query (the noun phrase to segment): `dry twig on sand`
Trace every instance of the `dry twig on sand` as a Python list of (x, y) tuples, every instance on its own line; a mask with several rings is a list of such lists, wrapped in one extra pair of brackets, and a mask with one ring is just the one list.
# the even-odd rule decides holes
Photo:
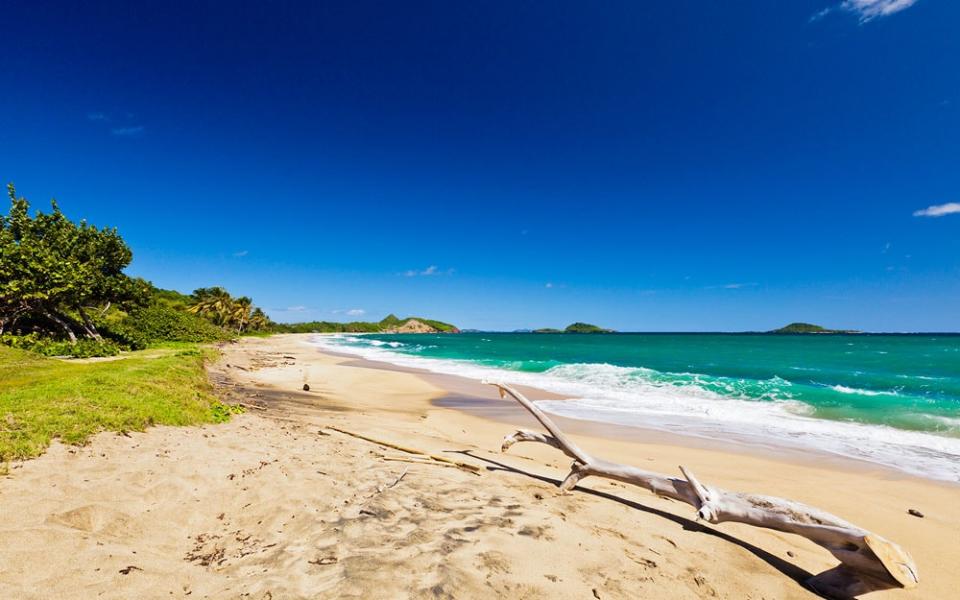
[[(469, 463), (450, 459), (421, 450), (400, 445), (361, 434), (345, 430), (332, 426), (326, 428), (337, 432), (385, 447), (393, 449), (424, 458), (426, 461), (415, 461), (409, 460), (404, 462), (424, 462), (424, 464), (437, 463), (442, 463), (459, 468), (478, 475), (481, 473), (480, 467)], [(399, 456), (392, 459), (398, 460)], [(386, 456), (384, 460), (389, 460)]]

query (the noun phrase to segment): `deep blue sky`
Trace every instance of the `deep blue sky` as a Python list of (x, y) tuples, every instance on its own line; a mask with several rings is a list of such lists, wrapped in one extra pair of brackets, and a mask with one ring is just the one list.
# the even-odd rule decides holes
[(442, 2), (438, 2), (133, 3), (3, 2), (0, 111), (0, 176), (42, 208), (54, 196), (69, 216), (118, 227), (136, 253), (129, 272), (181, 291), (217, 284), (251, 297), (279, 321), (347, 318), (419, 313), (477, 329), (561, 326), (578, 319), (626, 330), (734, 330), (771, 328), (795, 319), (869, 330), (960, 330), (960, 214), (913, 216), (926, 207), (960, 201), (960, 3), (949, 0), (837, 0), (710, 2)]

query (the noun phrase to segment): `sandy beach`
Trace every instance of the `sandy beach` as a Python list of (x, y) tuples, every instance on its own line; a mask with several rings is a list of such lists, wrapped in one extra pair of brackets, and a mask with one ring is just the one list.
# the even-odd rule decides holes
[[(227, 424), (192, 428), (158, 427), (124, 435), (105, 432), (80, 449), (55, 443), (43, 457), (14, 465), (0, 483), (0, 598), (492, 598), (703, 598), (772, 599), (815, 598), (800, 581), (837, 564), (827, 552), (802, 538), (735, 524), (709, 525), (696, 522), (691, 508), (615, 482), (587, 478), (574, 493), (562, 495), (555, 488), (569, 461), (552, 448), (521, 444), (503, 454), (500, 440), (518, 426), (536, 427), (532, 419), (484, 385), (450, 376), (426, 376), (317, 351), (302, 334), (246, 339), (224, 346), (222, 359), (210, 368), (211, 379), (224, 398), (252, 406)], [(899, 543), (915, 557), (922, 581), (916, 589), (875, 592), (870, 599), (952, 598), (960, 584), (960, 488), (857, 463), (733, 447), (561, 420), (579, 444), (599, 457), (674, 474), (679, 464), (694, 466), (701, 480), (724, 488), (783, 496), (822, 508)], [(413, 448), (471, 466), (411, 460), (411, 454), (363, 438)]]

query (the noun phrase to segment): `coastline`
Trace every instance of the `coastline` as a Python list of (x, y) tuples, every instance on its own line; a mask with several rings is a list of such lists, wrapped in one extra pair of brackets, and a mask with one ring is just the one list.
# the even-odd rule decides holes
[[(830, 447), (817, 446), (808, 442), (801, 443), (789, 437), (777, 437), (737, 429), (702, 433), (679, 422), (675, 428), (663, 423), (643, 424), (634, 423), (620, 424), (587, 416), (568, 416), (554, 411), (554, 407), (542, 405), (543, 409), (570, 431), (601, 438), (643, 442), (680, 447), (690, 447), (750, 456), (774, 456), (780, 460), (800, 465), (829, 464), (836, 469), (850, 472), (875, 471), (878, 476), (894, 480), (914, 478), (960, 489), (960, 480), (951, 472), (924, 473), (922, 469), (909, 465), (909, 456), (901, 456), (895, 467), (888, 456), (886, 462), (879, 458), (853, 455)], [(460, 375), (410, 364), (415, 358), (399, 355), (400, 362), (390, 362), (390, 358), (370, 357), (361, 351), (352, 352), (352, 347), (317, 346), (318, 351), (351, 360), (351, 365), (414, 374), (448, 391), (450, 397), (434, 400), (438, 405), (465, 411), (474, 415), (509, 423), (526, 413), (513, 402), (501, 400), (491, 388), (482, 384), (475, 373)], [(512, 384), (536, 401), (546, 400), (555, 406), (563, 404), (570, 396), (536, 387), (535, 383), (520, 384), (515, 379), (524, 380), (526, 373), (509, 371), (492, 372), (503, 377), (502, 381)], [(833, 425), (833, 420), (812, 419), (810, 425), (819, 425), (821, 421)]]
[[(756, 441), (724, 440), (687, 433), (671, 432), (658, 428), (620, 425), (607, 422), (573, 418), (550, 413), (552, 419), (567, 432), (600, 440), (612, 440), (639, 445), (667, 446), (751, 457), (774, 458), (778, 461), (803, 466), (827, 465), (834, 470), (856, 473), (867, 472), (888, 480), (914, 479), (960, 491), (960, 483), (924, 477), (878, 463), (825, 451), (762, 443)], [(458, 411), (488, 421), (502, 423), (508, 427), (523, 423), (530, 427), (540, 428), (516, 402), (501, 399), (491, 387), (469, 377), (439, 373), (365, 358), (350, 354), (318, 349), (323, 354), (348, 359), (344, 366), (409, 373), (443, 390), (443, 395), (431, 401), (434, 406)], [(547, 400), (566, 400), (562, 395), (525, 385), (516, 385), (518, 389), (534, 401)]]
[[(16, 465), (0, 485), (0, 512), (19, 516), (0, 530), (0, 563), (7, 565), (0, 587), (6, 597), (177, 597), (189, 592), (198, 597), (306, 598), (324, 594), (363, 598), (505, 596), (579, 598), (814, 598), (801, 581), (836, 565), (832, 556), (802, 538), (733, 523), (711, 526), (696, 521), (689, 507), (616, 482), (588, 478), (572, 494), (558, 495), (556, 485), (566, 472), (569, 460), (551, 447), (523, 444), (501, 454), (500, 442), (513, 428), (536, 426), (525, 413), (482, 414), (449, 407), (475, 396), (461, 381), (400, 371), (325, 353), (306, 343), (307, 335), (281, 335), (224, 345), (222, 358), (208, 370), (222, 398), (256, 406), (227, 424), (194, 428), (159, 427), (128, 435), (99, 434), (88, 447), (76, 448), (55, 444), (45, 456)], [(826, 510), (901, 544), (917, 560), (921, 582), (917, 588), (872, 593), (868, 598), (911, 599), (949, 597), (960, 584), (954, 565), (960, 560), (960, 519), (955, 486), (870, 469), (842, 468), (817, 458), (806, 463), (664, 439), (627, 440), (608, 432), (572, 431), (570, 436), (599, 457), (673, 474), (679, 464), (689, 465), (706, 484), (791, 498)], [(440, 465), (403, 462), (400, 453), (336, 429), (465, 462), (479, 468), (479, 473)], [(906, 514), (910, 507), (924, 512), (922, 520)], [(495, 392), (473, 381), (478, 394)]]

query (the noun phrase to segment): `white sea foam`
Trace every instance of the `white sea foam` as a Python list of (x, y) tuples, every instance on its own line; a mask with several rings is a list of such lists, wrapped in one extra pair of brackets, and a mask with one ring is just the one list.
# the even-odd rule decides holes
[[(707, 388), (719, 385), (715, 380), (706, 385), (694, 373), (685, 381), (656, 382), (655, 371), (604, 364), (561, 364), (538, 374), (476, 364), (468, 361), (428, 358), (401, 353), (377, 340), (350, 335), (325, 335), (312, 338), (312, 344), (325, 349), (355, 354), (373, 360), (476, 379), (490, 379), (535, 387), (566, 396), (570, 400), (537, 402), (544, 410), (566, 417), (665, 430), (689, 435), (757, 444), (810, 449), (873, 462), (930, 478), (960, 482), (960, 437), (844, 421), (835, 421), (810, 417), (814, 407), (789, 398), (789, 382), (776, 378), (763, 383), (771, 390), (762, 401), (743, 399), (720, 394)], [(842, 393), (873, 395), (888, 393), (835, 386), (835, 390)], [(941, 423), (952, 431), (959, 420), (943, 417)]]
[(922, 413), (917, 415), (923, 419), (933, 421), (942, 426), (946, 426), (947, 430), (960, 432), (960, 418), (949, 417), (940, 415), (924, 414)]
[(868, 396), (876, 396), (887, 395), (894, 396), (899, 395), (894, 391), (880, 391), (852, 388), (841, 385), (835, 385), (830, 388), (840, 393), (849, 394)]

